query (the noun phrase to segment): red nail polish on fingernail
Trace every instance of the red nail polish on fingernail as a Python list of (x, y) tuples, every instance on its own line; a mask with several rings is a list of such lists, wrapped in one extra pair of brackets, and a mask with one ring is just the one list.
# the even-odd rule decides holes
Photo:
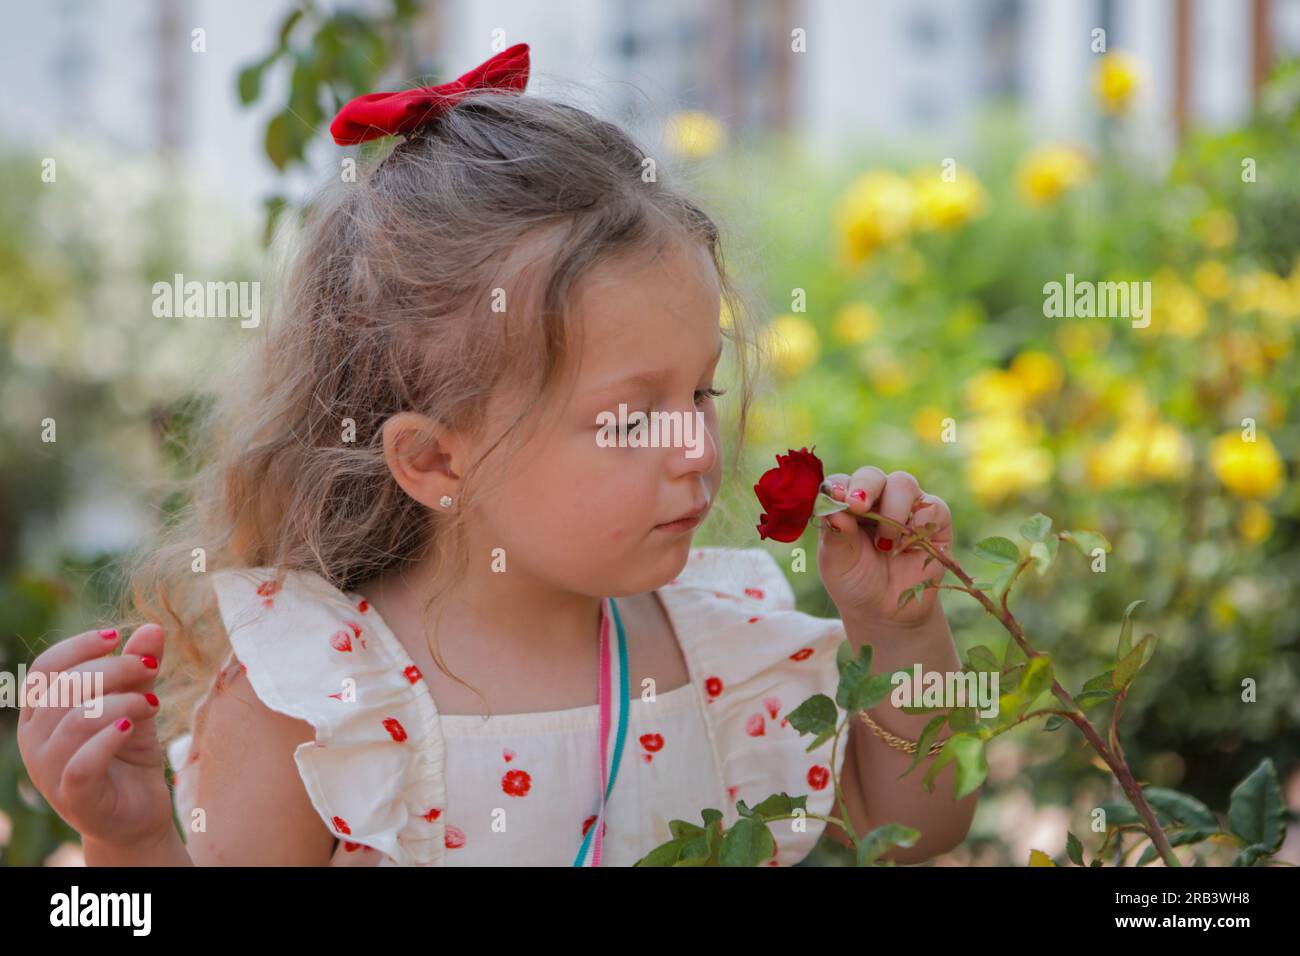
[(876, 541), (877, 548), (882, 551), (890, 551), (893, 545), (892, 539), (884, 538), (877, 538)]
[(158, 665), (156, 658), (151, 655), (145, 655), (141, 657), (141, 662), (147, 667), (151, 669), (156, 669)]
[(144, 696), (151, 706), (159, 706), (159, 700), (157, 696), (150, 692), (146, 692)]
[(855, 498), (859, 500), (866, 500), (866, 494), (864, 490), (860, 489), (856, 489), (850, 493), (850, 497)]
[(98, 633), (102, 638), (111, 640), (118, 638), (118, 631), (115, 629), (101, 629)]
[(116, 724), (117, 729), (121, 731), (125, 731), (129, 729), (131, 725), (130, 721), (126, 718), (121, 718)]

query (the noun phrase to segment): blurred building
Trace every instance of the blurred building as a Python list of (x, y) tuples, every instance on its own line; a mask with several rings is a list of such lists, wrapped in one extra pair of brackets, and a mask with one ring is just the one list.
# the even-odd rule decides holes
[[(419, 73), (453, 77), (488, 56), (494, 39), (533, 44), (534, 90), (578, 97), (641, 132), (655, 131), (669, 112), (690, 107), (715, 112), (740, 139), (782, 129), (824, 152), (856, 145), (961, 149), (987, 105), (1011, 99), (1022, 101), (1033, 130), (1042, 136), (1094, 137), (1090, 84), (1095, 62), (1093, 30), (1105, 30), (1107, 48), (1128, 50), (1143, 64), (1146, 80), (1137, 110), (1150, 147), (1172, 145), (1181, 125), (1233, 125), (1249, 113), (1256, 83), (1273, 60), (1300, 50), (1300, 0), (657, 0), (651, 4), (634, 0), (430, 0), (412, 39)], [(237, 70), (269, 50), (291, 0), (50, 0), (9, 8), (0, 45), (0, 82), (6, 92), (0, 119), (0, 141), (38, 148), (59, 134), (108, 142), (130, 150), (174, 149), (209, 173), (216, 188), (253, 202), (278, 182), (262, 151), (262, 133), (274, 103), (242, 109), (234, 91)], [(388, 9), (389, 0), (320, 1), (320, 8)], [(287, 76), (268, 76), (266, 96), (283, 101)], [(196, 29), (203, 32), (203, 51), (196, 51)], [(321, 157), (331, 148), (322, 130)]]

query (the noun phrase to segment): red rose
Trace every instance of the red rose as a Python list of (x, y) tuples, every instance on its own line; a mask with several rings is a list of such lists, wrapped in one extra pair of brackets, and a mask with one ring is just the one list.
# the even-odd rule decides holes
[(769, 538), (786, 543), (795, 541), (803, 534), (813, 513), (824, 477), (823, 464), (813, 453), (804, 448), (798, 451), (791, 449), (787, 455), (776, 455), (778, 467), (765, 472), (753, 488), (764, 510), (757, 528), (761, 538)]

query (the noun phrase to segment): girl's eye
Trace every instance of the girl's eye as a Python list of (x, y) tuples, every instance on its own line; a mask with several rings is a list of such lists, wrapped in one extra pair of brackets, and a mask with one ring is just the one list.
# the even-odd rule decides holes
[(725, 390), (717, 389), (711, 387), (696, 391), (696, 397), (695, 401), (697, 405), (702, 404), (703, 400), (698, 396), (703, 395), (707, 398), (717, 398), (726, 394)]

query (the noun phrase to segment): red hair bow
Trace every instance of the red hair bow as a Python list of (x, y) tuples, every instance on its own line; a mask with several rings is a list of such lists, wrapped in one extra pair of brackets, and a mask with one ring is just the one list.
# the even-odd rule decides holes
[(409, 132), (453, 108), (467, 93), (480, 89), (497, 89), (510, 92), (521, 92), (527, 84), (530, 65), (528, 43), (519, 43), (497, 54), (455, 80), (438, 86), (418, 88), (399, 92), (366, 94), (353, 99), (340, 110), (331, 124), (330, 131), (338, 145), (353, 145), (379, 137)]

